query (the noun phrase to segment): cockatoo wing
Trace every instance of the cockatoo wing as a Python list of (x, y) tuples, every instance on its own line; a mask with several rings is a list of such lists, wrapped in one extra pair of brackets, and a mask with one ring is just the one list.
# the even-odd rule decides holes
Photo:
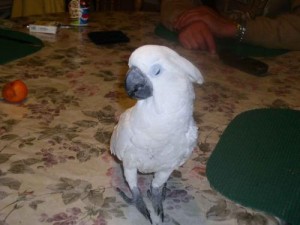
[(119, 119), (118, 123), (114, 128), (113, 133), (111, 137), (110, 143), (110, 147), (111, 153), (117, 156), (120, 160), (122, 159), (121, 155), (125, 150), (126, 149), (130, 147), (130, 140), (132, 135), (130, 131), (129, 119), (128, 118), (130, 115), (131, 109), (132, 108), (128, 109), (123, 113), (121, 115)]

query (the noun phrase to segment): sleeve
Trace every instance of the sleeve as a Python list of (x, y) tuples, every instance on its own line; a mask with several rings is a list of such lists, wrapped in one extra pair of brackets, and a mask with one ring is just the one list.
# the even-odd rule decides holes
[(291, 12), (280, 15), (274, 18), (264, 17), (258, 17), (253, 20), (247, 21), (247, 31), (244, 38), (245, 42), (270, 48), (276, 48), (292, 50), (300, 50), (300, 0), (292, 0), (291, 3)]
[(172, 25), (175, 19), (184, 11), (195, 7), (196, 6), (201, 4), (201, 1), (185, 0), (162, 0), (161, 3), (161, 23), (166, 27), (171, 30), (173, 30), (173, 26)]

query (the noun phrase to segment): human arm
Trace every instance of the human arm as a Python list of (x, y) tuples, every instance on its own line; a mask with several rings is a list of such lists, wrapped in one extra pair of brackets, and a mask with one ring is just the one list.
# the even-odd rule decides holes
[(216, 53), (216, 45), (213, 37), (230, 38), (235, 38), (238, 32), (237, 23), (220, 15), (214, 10), (208, 7), (204, 6), (198, 6), (193, 9), (187, 10), (180, 14), (174, 22), (173, 25), (174, 29), (179, 32), (179, 39), (183, 46), (190, 49), (198, 49), (207, 50), (212, 53)]
[[(178, 32), (178, 36), (179, 40), (183, 46), (189, 49), (198, 49), (207, 50), (212, 53), (216, 52), (216, 45), (214, 39), (215, 36), (220, 37), (234, 37), (236, 34), (236, 24), (231, 21), (230, 20), (228, 26), (223, 26), (227, 21), (216, 12), (210, 8), (202, 5), (200, 1), (197, 4), (197, 1), (185, 0), (162, 0), (161, 11), (161, 21), (164, 26), (173, 31)], [(224, 28), (223, 30), (226, 34), (220, 34), (220, 28)], [(212, 27), (217, 28), (212, 31)], [(216, 27), (214, 24), (211, 23), (216, 23)]]
[[(280, 14), (275, 17), (259, 16), (254, 19), (248, 19), (246, 22), (247, 31), (246, 31), (242, 41), (248, 43), (269, 48), (273, 48), (295, 50), (300, 50), (300, 0), (293, 0), (289, 2), (290, 6), (290, 11)], [(173, 22), (171, 29), (179, 31), (179, 37), (181, 44), (184, 39), (190, 39), (189, 35), (193, 32), (196, 33), (195, 27), (196, 27), (195, 23), (205, 23), (210, 30), (212, 35), (215, 37), (224, 37), (235, 38), (237, 34), (237, 26), (235, 22), (229, 20), (213, 11), (213, 10), (209, 13), (208, 7), (202, 6), (191, 9), (189, 8), (184, 10), (171, 20), (168, 21)], [(189, 27), (192, 23), (194, 28), (189, 31)], [(166, 2), (171, 0), (162, 0)], [(177, 3), (177, 0), (173, 1)]]
[(286, 49), (291, 50), (300, 50), (300, 0), (292, 0), (291, 3), (291, 8), (290, 12), (285, 13), (273, 18), (265, 17), (261, 16), (256, 18), (252, 20), (247, 21), (247, 30), (245, 34), (244, 41), (251, 44), (262, 46), (270, 48)]
[(198, 5), (201, 5), (201, 1), (199, 0), (198, 2), (200, 3), (195, 3), (195, 1), (191, 0), (161, 0), (161, 20), (162, 24), (170, 30), (174, 31), (173, 23), (180, 14), (187, 10), (192, 9)]

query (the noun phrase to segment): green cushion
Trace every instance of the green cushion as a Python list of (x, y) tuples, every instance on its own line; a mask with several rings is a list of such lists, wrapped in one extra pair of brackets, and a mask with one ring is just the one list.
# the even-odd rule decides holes
[(0, 64), (3, 64), (16, 59), (26, 56), (35, 52), (39, 50), (43, 47), (43, 42), (39, 39), (31, 35), (21, 32), (14, 31), (7, 29), (0, 29), (0, 50), (1, 48), (0, 57)]
[(242, 113), (235, 118), (227, 127), (221, 137), (207, 164), (207, 177), (212, 187), (228, 198), (242, 205), (262, 211), (278, 217), (293, 225), (300, 224), (300, 111), (285, 109), (257, 109)]
[[(216, 42), (218, 51), (230, 51), (237, 54), (242, 56), (263, 57), (269, 57), (279, 55), (287, 52), (287, 50), (277, 49), (272, 49), (251, 45), (249, 44), (239, 43), (234, 40), (230, 39), (217, 39)], [(159, 24), (155, 29), (155, 34), (161, 37), (171, 41), (178, 41), (178, 34), (167, 29), (161, 24)]]

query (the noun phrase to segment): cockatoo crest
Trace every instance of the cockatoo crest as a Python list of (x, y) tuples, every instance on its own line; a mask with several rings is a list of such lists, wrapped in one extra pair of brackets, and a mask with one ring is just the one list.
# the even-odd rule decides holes
[(135, 50), (131, 55), (129, 59), (129, 68), (138, 68), (147, 78), (151, 84), (153, 91), (152, 95), (156, 112), (160, 114), (178, 110), (180, 106), (181, 101), (185, 101), (190, 98), (194, 99), (194, 91), (192, 83), (196, 83), (200, 84), (203, 83), (203, 78), (199, 70), (189, 61), (168, 47), (155, 45), (145, 45)]
[(200, 84), (204, 83), (203, 82), (203, 78), (199, 70), (189, 61), (168, 47), (156, 45), (144, 45), (134, 51), (131, 55), (129, 59), (129, 67), (133, 66), (138, 65), (141, 70), (147, 74), (155, 75), (157, 73), (161, 70), (173, 71), (174, 69), (178, 74), (185, 75), (193, 82)]

